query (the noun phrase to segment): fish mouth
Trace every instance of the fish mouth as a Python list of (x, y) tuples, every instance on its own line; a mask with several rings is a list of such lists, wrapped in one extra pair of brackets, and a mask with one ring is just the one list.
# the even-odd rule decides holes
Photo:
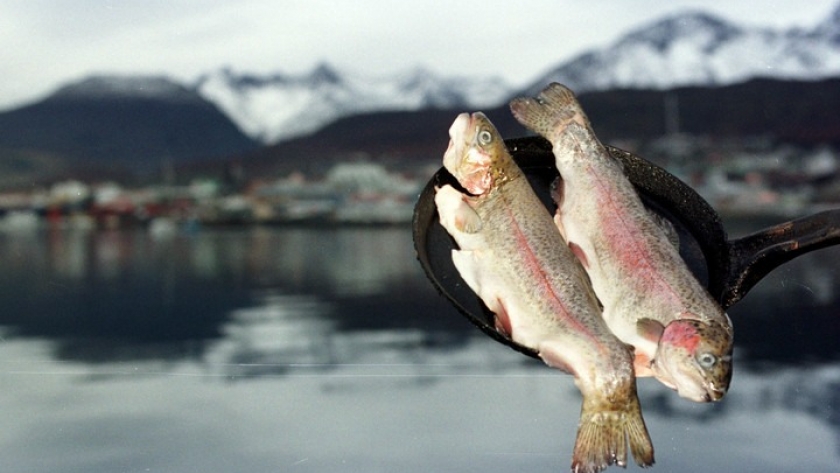
[(476, 144), (475, 130), (478, 121), (485, 116), (479, 112), (471, 113), (460, 113), (449, 129), (450, 141), (443, 160), (444, 167), (451, 173), (466, 192), (473, 196), (481, 196), (488, 192), (492, 186), (493, 182), (492, 176), (489, 171), (493, 161), (493, 157)]
[(460, 158), (463, 154), (465, 149), (468, 145), (466, 141), (470, 127), (472, 126), (473, 120), (472, 116), (467, 113), (460, 113), (450, 127), (449, 132), (450, 139), (448, 147), (444, 154), (443, 164), (448, 171), (457, 177), (457, 173), (460, 163)]
[(717, 387), (714, 383), (709, 383), (706, 388), (706, 402), (712, 402), (720, 400), (726, 394), (727, 390), (726, 388), (722, 388)]
[(704, 379), (697, 373), (686, 372), (684, 371), (674, 374), (657, 365), (655, 359), (651, 365), (655, 375), (660, 382), (666, 386), (676, 391), (682, 397), (700, 403), (719, 401), (726, 394), (728, 386), (721, 387), (713, 381)]
[(688, 393), (677, 391), (680, 395), (696, 402), (704, 403), (709, 402), (715, 402), (723, 398), (727, 391), (725, 388), (722, 389), (716, 386), (712, 381), (702, 386), (702, 389), (695, 393)]

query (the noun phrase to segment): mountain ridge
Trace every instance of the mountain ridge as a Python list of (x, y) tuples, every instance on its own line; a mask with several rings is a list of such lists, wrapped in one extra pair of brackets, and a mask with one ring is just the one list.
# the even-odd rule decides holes
[[(646, 89), (626, 89), (585, 92), (577, 96), (601, 142), (615, 145), (641, 143), (674, 132), (705, 137), (721, 142), (741, 138), (764, 138), (776, 143), (810, 147), (826, 144), (840, 146), (840, 108), (833, 105), (840, 102), (840, 77), (815, 81), (794, 81), (759, 78), (722, 87), (688, 86), (668, 90)], [(408, 172), (422, 173), (424, 169), (439, 167), (448, 139), (448, 128), (461, 109), (431, 109), (422, 111), (402, 111), (374, 112), (338, 119), (315, 133), (253, 150), (234, 157), (248, 176), (286, 175), (297, 170), (309, 175), (322, 175), (335, 163), (360, 160), (375, 162)], [(531, 134), (511, 116), (507, 105), (483, 110), (504, 137), (513, 138)], [(674, 112), (680, 129), (669, 130), (669, 103), (676, 104)]]
[[(465, 110), (485, 110), (507, 137), (525, 133), (511, 118), (505, 104), (513, 95), (534, 95), (550, 81), (564, 82), (577, 92), (598, 133), (606, 140), (643, 138), (665, 133), (663, 109), (667, 94), (678, 100), (681, 132), (727, 136), (735, 134), (767, 134), (789, 141), (810, 144), (820, 140), (840, 145), (840, 118), (834, 109), (840, 98), (832, 87), (840, 88), (833, 78), (840, 77), (840, 4), (831, 15), (811, 28), (777, 30), (742, 26), (701, 11), (672, 15), (628, 32), (608, 47), (583, 53), (534, 81), (526, 92), (516, 92), (500, 79), (440, 76), (420, 66), (388, 77), (372, 77), (341, 71), (324, 62), (305, 74), (253, 74), (220, 68), (186, 84), (163, 76), (93, 75), (64, 85), (42, 101), (0, 113), (0, 155), (14, 158), (14, 169), (22, 167), (33, 155), (51, 168), (75, 171), (152, 173), (167, 165), (193, 166), (192, 161), (257, 160), (263, 168), (287, 168), (269, 161), (282, 160), (304, 167), (319, 167), (320, 159), (305, 160), (320, 152), (343, 159), (384, 159), (425, 164), (429, 156), (438, 156), (446, 140), (446, 130), (456, 114)], [(762, 58), (746, 60), (737, 75), (724, 59), (737, 57), (752, 45), (751, 54)], [(756, 64), (779, 58), (775, 69), (756, 69)], [(267, 141), (276, 145), (261, 150)]]
[(161, 167), (195, 159), (218, 159), (254, 148), (258, 145), (242, 133), (216, 106), (179, 84), (160, 77), (139, 77), (93, 76), (63, 87), (41, 101), (0, 114), (0, 148), (4, 155), (47, 155), (60, 157), (63, 164), (61, 172), (74, 169), (80, 174), (99, 174), (105, 169), (112, 169), (114, 175), (123, 177), (160, 172)]
[(339, 70), (327, 63), (318, 64), (311, 71), (296, 75), (277, 73), (258, 75), (224, 68), (204, 74), (192, 85), (197, 91), (224, 111), (251, 138), (268, 145), (309, 134), (339, 118), (378, 111), (421, 110), (429, 108), (460, 108), (471, 110), (496, 107), (521, 94), (533, 95), (550, 82), (562, 82), (578, 93), (612, 89), (665, 89), (684, 86), (723, 86), (762, 77), (798, 80), (806, 79), (817, 80), (840, 75), (840, 8), (839, 4), (828, 16), (810, 28), (775, 28), (746, 26), (699, 9), (689, 10), (659, 18), (630, 30), (607, 47), (586, 51), (553, 67), (520, 90), (498, 78), (457, 77), (443, 76), (419, 67), (390, 76), (374, 77)]
[(258, 74), (223, 67), (200, 74), (194, 81), (178, 82), (161, 77), (93, 76), (65, 86), (48, 98), (62, 95), (68, 89), (90, 89), (96, 92), (109, 91), (113, 95), (130, 92), (142, 96), (203, 98), (227, 116), (250, 139), (265, 145), (311, 134), (335, 120), (349, 116), (379, 111), (388, 111), (461, 108), (465, 110), (492, 108), (503, 104), (515, 95), (534, 95), (549, 82), (563, 82), (577, 93), (613, 89), (664, 89), (685, 86), (722, 86), (759, 77), (816, 80), (840, 75), (840, 8), (840, 3), (830, 14), (811, 28), (770, 28), (745, 26), (701, 10), (690, 10), (657, 19), (630, 30), (607, 47), (586, 51), (553, 67), (519, 90), (498, 77), (444, 76), (420, 66), (387, 76), (375, 76), (340, 70), (325, 61), (300, 74), (288, 74), (280, 71)]
[(377, 77), (339, 71), (329, 64), (321, 63), (309, 72), (297, 75), (274, 73), (260, 76), (248, 73), (239, 73), (227, 67), (201, 75), (192, 86), (196, 91), (221, 109), (251, 138), (268, 144), (310, 133), (338, 118), (365, 112), (458, 107), (472, 108), (498, 104), (512, 92), (513, 88), (497, 78), (444, 77), (419, 67), (394, 75)]
[(668, 16), (642, 25), (629, 31), (607, 47), (587, 51), (549, 70), (524, 88), (525, 94), (535, 94), (547, 83), (560, 81), (579, 93), (597, 90), (628, 88), (644, 88), (664, 89), (685, 86), (723, 86), (759, 77), (800, 80), (805, 79), (817, 80), (840, 75), (840, 3), (827, 18), (808, 29), (796, 28), (780, 29), (744, 26), (701, 10), (694, 10)]

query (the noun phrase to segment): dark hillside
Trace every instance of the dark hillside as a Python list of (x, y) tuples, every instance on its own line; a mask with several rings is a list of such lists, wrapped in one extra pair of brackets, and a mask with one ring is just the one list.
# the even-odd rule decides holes
[(60, 93), (34, 104), (0, 114), (0, 149), (30, 153), (47, 154), (60, 158), (68, 168), (105, 168), (122, 169), (129, 173), (140, 174), (159, 171), (165, 163), (177, 164), (198, 159), (216, 159), (255, 148), (256, 144), (237, 129), (230, 120), (214, 106), (196, 95), (178, 99), (149, 96), (77, 95)]

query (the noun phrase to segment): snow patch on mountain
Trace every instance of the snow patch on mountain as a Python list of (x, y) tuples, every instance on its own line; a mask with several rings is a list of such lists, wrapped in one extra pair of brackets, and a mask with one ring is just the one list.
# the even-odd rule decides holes
[(695, 85), (716, 86), (732, 84), (756, 77), (813, 80), (840, 75), (840, 5), (829, 18), (809, 30), (799, 29), (783, 30), (742, 26), (704, 12), (689, 12), (668, 17), (641, 27), (625, 35), (607, 48), (587, 52), (552, 70), (528, 87), (528, 94), (537, 92), (546, 84), (553, 81), (564, 83), (578, 92), (622, 88), (646, 88), (665, 89), (677, 86)]
[[(367, 112), (437, 108), (477, 110), (501, 106), (514, 94), (512, 87), (499, 78), (442, 76), (421, 67), (388, 76), (374, 76), (338, 70), (327, 64), (322, 64), (303, 74), (253, 74), (222, 68), (205, 74), (187, 86), (164, 77), (148, 76), (94, 76), (69, 85), (57, 91), (53, 97), (115, 98), (140, 97), (185, 103), (208, 101), (222, 111), (240, 130), (253, 139), (269, 144), (311, 133), (340, 118)], [(721, 86), (759, 77), (813, 80), (840, 75), (840, 9), (839, 5), (826, 19), (809, 29), (773, 29), (742, 26), (701, 11), (689, 12), (664, 18), (629, 32), (609, 47), (584, 53), (541, 76), (524, 93), (535, 94), (551, 81), (563, 82), (577, 92), (623, 88), (650, 88), (663, 89), (688, 85)]]
[(68, 99), (139, 98), (181, 103), (198, 103), (204, 100), (192, 90), (168, 78), (161, 76), (136, 76), (111, 74), (109, 75), (94, 75), (69, 84), (58, 89), (51, 97), (57, 99)]
[(249, 136), (265, 143), (272, 143), (313, 132), (336, 119), (358, 113), (387, 110), (416, 110), (426, 108), (460, 107), (477, 108), (496, 106), (508, 98), (512, 90), (502, 79), (493, 78), (442, 77), (422, 68), (386, 77), (376, 77), (338, 71), (329, 65), (323, 64), (306, 74), (298, 75), (275, 74), (262, 76), (235, 72), (227, 67), (205, 75), (196, 80), (195, 88), (201, 95), (218, 106)]

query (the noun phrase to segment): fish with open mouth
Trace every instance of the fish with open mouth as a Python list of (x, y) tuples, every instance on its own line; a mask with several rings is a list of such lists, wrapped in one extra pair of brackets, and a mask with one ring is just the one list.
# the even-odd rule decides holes
[(548, 139), (552, 144), (556, 163), (561, 179), (553, 194), (558, 206), (555, 223), (589, 275), (593, 288), (604, 308), (603, 315), (610, 328), (621, 340), (635, 347), (635, 370), (637, 376), (654, 376), (681, 396), (699, 402), (717, 401), (728, 391), (732, 373), (733, 328), (729, 317), (691, 272), (681, 257), (668, 228), (646, 208), (618, 162), (598, 140), (585, 113), (571, 90), (555, 82), (543, 90), (537, 98), (519, 98), (512, 101), (510, 107), (516, 119), (526, 127)]
[(484, 114), (460, 114), (449, 129), (451, 140), (443, 158), (444, 167), (454, 176), (466, 193), (448, 184), (438, 188), (435, 197), (440, 222), (459, 246), (452, 253), (453, 262), (463, 279), (495, 315), (497, 329), (521, 345), (534, 349), (547, 365), (572, 374), (583, 397), (580, 419), (572, 460), (573, 472), (597, 472), (612, 464), (626, 466), (627, 443), (635, 460), (641, 467), (654, 464), (653, 447), (644, 422), (636, 390), (632, 350), (611, 333), (600, 313), (600, 307), (581, 265), (566, 245), (552, 218), (507, 150), (501, 136)]

